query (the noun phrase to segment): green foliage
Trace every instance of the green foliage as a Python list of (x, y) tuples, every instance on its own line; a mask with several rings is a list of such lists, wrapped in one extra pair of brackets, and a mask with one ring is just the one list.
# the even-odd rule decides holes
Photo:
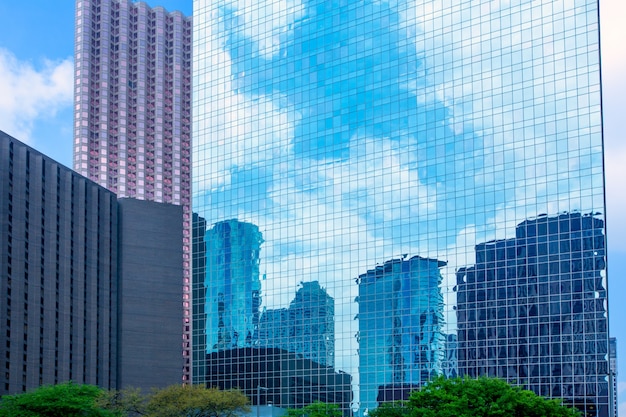
[(94, 386), (77, 384), (70, 382), (63, 384), (44, 386), (28, 392), (14, 395), (4, 395), (0, 401), (0, 417), (109, 417), (115, 414), (99, 406), (96, 401), (102, 394), (102, 390)]
[(341, 417), (342, 415), (341, 411), (336, 404), (329, 404), (317, 401), (304, 407), (299, 409), (294, 409), (292, 408), (287, 410), (287, 417), (328, 417), (326, 416), (335, 417)]
[(574, 408), (563, 406), (561, 400), (547, 399), (541, 397), (530, 391), (510, 385), (501, 379), (484, 377), (479, 379), (463, 378), (446, 379), (442, 376), (425, 385), (422, 389), (412, 392), (408, 402), (384, 405), (369, 413), (371, 417), (400, 417), (404, 416), (417, 417), (577, 417), (581, 416), (580, 412)]
[(115, 416), (130, 417), (141, 416), (145, 414), (146, 405), (148, 398), (141, 393), (140, 388), (126, 388), (118, 391), (115, 390), (105, 391), (98, 397), (97, 404), (102, 408), (111, 411)]
[(242, 393), (236, 390), (222, 391), (216, 388), (208, 389), (202, 386), (179, 386), (175, 385), (155, 391), (148, 399), (145, 411), (147, 416), (152, 417), (226, 417), (235, 416), (241, 413), (249, 411), (248, 398)]
[(373, 410), (369, 411), (369, 417), (404, 417), (410, 415), (410, 408), (406, 406), (405, 402), (402, 401), (383, 403), (377, 408)]

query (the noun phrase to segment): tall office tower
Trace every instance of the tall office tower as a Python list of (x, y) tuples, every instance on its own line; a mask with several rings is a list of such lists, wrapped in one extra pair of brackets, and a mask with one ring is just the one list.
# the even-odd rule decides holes
[(261, 316), (259, 333), (261, 346), (280, 348), (316, 362), (324, 366), (334, 366), (334, 301), (317, 281), (302, 283), (294, 298), (287, 309), (267, 310)]
[[(362, 416), (372, 401), (360, 397), (363, 390), (359, 365), (375, 358), (363, 350), (354, 336), (360, 329), (357, 276), (404, 254), (447, 262), (440, 270), (443, 316), (440, 325), (444, 336), (457, 334), (456, 270), (475, 263), (476, 243), (515, 238), (516, 225), (544, 214), (593, 213), (593, 219), (605, 220), (598, 0), (488, 2), (467, 0), (353, 0), (262, 0), (255, 2), (194, 0), (193, 208), (209, 225), (234, 218), (257, 225), (263, 234), (263, 255), (259, 261), (262, 294), (261, 311), (287, 309), (300, 283), (317, 281), (335, 301), (335, 368), (352, 376), (353, 411)], [(602, 371), (592, 354), (584, 360), (588, 375), (602, 379)], [(194, 347), (194, 370), (207, 369), (205, 349)], [(202, 296), (193, 305), (204, 306), (207, 298)], [(205, 328), (194, 327), (199, 340)], [(447, 362), (441, 372), (452, 372)]]
[(446, 353), (446, 337), (443, 332), (443, 299), (440, 286), (442, 279), (440, 271), (446, 262), (415, 256), (408, 259), (392, 259), (358, 277), (358, 329), (359, 355), (360, 392), (361, 407), (370, 410), (377, 407), (379, 396), (391, 400), (404, 399), (405, 390), (418, 387), (443, 372), (443, 364)]
[(71, 381), (96, 385), (105, 388), (115, 388), (117, 379), (117, 283), (117, 200), (115, 194), (109, 191), (0, 131), (0, 361), (3, 371), (0, 377), (0, 394), (18, 393), (47, 384)]
[(607, 293), (602, 276), (605, 271), (605, 243), (603, 221), (591, 215), (583, 216), (578, 212), (551, 217), (545, 216), (519, 223), (514, 238), (483, 243), (476, 245), (476, 264), (468, 268), (460, 268), (457, 273), (458, 361), (459, 373), (474, 376), (493, 376), (519, 383), (541, 395), (564, 398), (592, 415), (609, 415), (609, 351), (608, 340)]
[(140, 388), (144, 390), (180, 383), (180, 319), (180, 301), (170, 295), (177, 290), (182, 250), (182, 206), (131, 199), (117, 199), (115, 194), (0, 131), (0, 336), (0, 363), (4, 370), (0, 379), (0, 394), (11, 394), (35, 388), (41, 385), (72, 381), (97, 385), (105, 389)]
[(206, 273), (204, 282), (206, 294), (205, 314), (206, 326), (206, 353), (241, 347), (258, 346), (258, 331), (261, 299), (259, 271), (260, 250), (263, 239), (258, 227), (252, 224), (232, 219), (215, 224), (205, 235), (206, 253)]
[(123, 197), (182, 205), (184, 218), (183, 258), (184, 268), (181, 272), (183, 300), (183, 349), (184, 355), (183, 378), (189, 378), (189, 356), (190, 296), (190, 251), (191, 219), (190, 202), (191, 132), (191, 19), (178, 12), (169, 13), (161, 7), (150, 8), (147, 4), (128, 0), (76, 0), (74, 167), (76, 171)]
[(611, 392), (612, 396), (611, 400), (613, 411), (613, 416), (618, 417), (618, 406), (617, 397), (616, 393), (618, 392), (617, 381), (617, 342), (615, 337), (611, 337), (609, 340), (609, 363), (610, 375), (609, 382), (612, 386), (612, 390)]

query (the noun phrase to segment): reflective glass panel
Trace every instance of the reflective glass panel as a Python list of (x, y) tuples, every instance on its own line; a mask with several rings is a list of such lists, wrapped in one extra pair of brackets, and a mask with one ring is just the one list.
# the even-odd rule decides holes
[(382, 402), (403, 398), (437, 374), (503, 377), (546, 396), (561, 397), (594, 415), (608, 416), (609, 386), (604, 221), (604, 195), (597, 0), (478, 1), (474, 0), (194, 0), (193, 208), (194, 212), (193, 341), (193, 381), (223, 388), (240, 387), (258, 404), (299, 408), (316, 400), (338, 403), (346, 414), (364, 416)]

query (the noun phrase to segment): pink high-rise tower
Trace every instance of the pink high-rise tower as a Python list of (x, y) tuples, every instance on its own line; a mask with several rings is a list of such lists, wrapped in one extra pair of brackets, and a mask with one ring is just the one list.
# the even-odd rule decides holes
[(189, 306), (190, 280), (190, 243), (191, 89), (191, 19), (180, 12), (168, 12), (162, 7), (150, 7), (144, 3), (127, 0), (76, 0), (74, 158), (73, 164), (76, 171), (123, 197), (169, 203), (183, 206), (183, 260), (181, 264), (183, 316), (183, 380), (188, 381), (190, 372), (189, 355), (190, 315)]

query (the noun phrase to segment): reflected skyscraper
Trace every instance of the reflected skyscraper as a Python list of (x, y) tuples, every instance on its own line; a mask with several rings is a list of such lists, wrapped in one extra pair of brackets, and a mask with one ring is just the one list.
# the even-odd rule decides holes
[(476, 264), (468, 268), (460, 268), (457, 274), (458, 355), (459, 373), (472, 376), (493, 376), (519, 383), (541, 395), (565, 399), (594, 415), (609, 415), (609, 379), (607, 293), (603, 278), (605, 270), (605, 241), (602, 220), (592, 216), (573, 213), (524, 221), (517, 226), (515, 238), (478, 244), (476, 248)]
[[(547, 213), (551, 218), (563, 213), (593, 213), (594, 220), (605, 221), (598, 7), (598, 0), (524, 0), (512, 2), (378, 0), (261, 0), (249, 4), (234, 0), (194, 0), (193, 208), (211, 225), (234, 218), (257, 226), (263, 234), (263, 256), (257, 261), (262, 293), (259, 308), (273, 324), (272, 334), (288, 335), (293, 322), (287, 311), (301, 283), (318, 282), (334, 301), (334, 368), (352, 376), (353, 412), (359, 416), (378, 404), (380, 385), (383, 400), (394, 396), (393, 383), (408, 389), (439, 373), (454, 375), (460, 341), (453, 340), (457, 333), (457, 271), (479, 262), (475, 249), (478, 243), (516, 239), (516, 226)], [(412, 330), (420, 342), (375, 345), (401, 357), (391, 346), (432, 346), (416, 353), (423, 361), (405, 357), (394, 365), (429, 364), (410, 375), (397, 369), (390, 381), (368, 380), (371, 366), (384, 358), (362, 335), (368, 324), (361, 292), (368, 289), (354, 279), (375, 270), (374, 266), (412, 264), (430, 264), (432, 281), (419, 304), (432, 308)], [(206, 351), (200, 343), (194, 349), (194, 382), (205, 383)], [(594, 354), (582, 357), (587, 374), (599, 381), (605, 376)], [(200, 314), (194, 317), (195, 341), (208, 337)], [(378, 314), (381, 321), (401, 312), (385, 301)], [(194, 309), (211, 307), (210, 294), (193, 299)], [(608, 395), (595, 398), (601, 417), (606, 417)], [(386, 288), (381, 300), (412, 298)], [(600, 331), (593, 343), (607, 345)], [(595, 277), (606, 288), (606, 272)], [(380, 361), (380, 373), (392, 374)], [(404, 332), (388, 336), (401, 339)], [(604, 252), (596, 256), (606, 263)]]
[(216, 224), (205, 233), (206, 255), (206, 276), (205, 280), (206, 296), (205, 312), (206, 316), (206, 349), (208, 353), (228, 349), (258, 345), (258, 331), (261, 297), (260, 293), (259, 262), (260, 248), (263, 240), (257, 226), (236, 220), (227, 220)]
[(407, 387), (415, 388), (442, 373), (445, 356), (446, 339), (443, 333), (443, 299), (440, 286), (442, 279), (440, 269), (446, 262), (415, 256), (407, 260), (401, 259), (390, 260), (358, 277), (358, 324), (360, 392), (361, 406), (366, 409), (377, 408), (379, 393), (396, 389), (402, 393), (397, 395), (391, 394), (392, 399), (402, 399)]
[(260, 332), (261, 346), (280, 348), (300, 355), (305, 358), (310, 359), (324, 366), (334, 366), (334, 345), (335, 341), (334, 324), (334, 301), (317, 281), (300, 284), (303, 285), (297, 292), (295, 297), (287, 309), (266, 310), (261, 317)]
[(458, 376), (458, 368), (457, 347), (458, 349), (457, 334), (447, 334), (446, 336), (445, 359), (443, 365), (443, 375), (449, 378), (453, 378)]

